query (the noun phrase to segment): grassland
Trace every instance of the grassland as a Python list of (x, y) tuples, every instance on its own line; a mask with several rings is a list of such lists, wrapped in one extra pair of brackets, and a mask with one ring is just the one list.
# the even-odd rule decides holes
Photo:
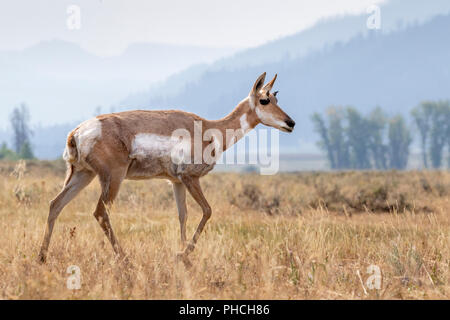
[[(98, 183), (94, 182), (64, 210), (56, 224), (47, 264), (39, 265), (37, 255), (48, 212), (48, 202), (60, 191), (64, 178), (64, 164), (33, 162), (24, 167), (8, 164), (0, 164), (0, 298), (5, 299), (433, 299), (450, 299), (450, 172), (359, 172), (282, 174), (274, 176), (261, 176), (254, 174), (213, 173), (203, 179), (203, 187), (213, 209), (213, 215), (192, 256), (193, 267), (189, 269), (176, 262), (175, 255), (180, 248), (178, 219), (170, 185), (164, 181), (126, 182), (110, 214), (115, 233), (129, 257), (130, 265), (116, 260), (109, 243), (92, 215), (99, 193)], [(67, 269), (71, 264), (81, 267), (81, 290), (69, 290), (66, 285)], [(369, 265), (378, 265), (382, 274), (381, 289), (370, 289), (366, 282), (369, 276), (366, 271)], [(192, 234), (201, 216), (199, 207), (189, 198), (188, 233)]]

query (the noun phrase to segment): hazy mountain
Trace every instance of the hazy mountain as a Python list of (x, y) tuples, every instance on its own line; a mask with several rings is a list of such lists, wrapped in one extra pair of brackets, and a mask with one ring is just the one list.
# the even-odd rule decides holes
[[(313, 52), (322, 50), (337, 43), (345, 43), (357, 35), (367, 35), (370, 30), (365, 26), (370, 13), (363, 13), (359, 15), (351, 15), (339, 16), (322, 20), (317, 23), (313, 26), (301, 32), (275, 40), (263, 45), (238, 52), (234, 56), (222, 59), (211, 66), (211, 69), (234, 68), (239, 68), (243, 66), (250, 66), (279, 61), (286, 58), (301, 58)], [(381, 28), (380, 32), (387, 33), (400, 30), (405, 28), (412, 24), (425, 22), (436, 15), (450, 13), (450, 2), (446, 0), (429, 0), (425, 4), (423, 0), (391, 0), (381, 5)]]
[(85, 51), (75, 44), (57, 40), (40, 43), (21, 51), (0, 52), (0, 127), (5, 127), (9, 114), (14, 106), (24, 101), (30, 106), (32, 119), (35, 123), (40, 122), (45, 124), (58, 123), (89, 117), (98, 105), (102, 105), (105, 111), (109, 111), (111, 105), (116, 103), (132, 92), (148, 88), (151, 84), (162, 80), (172, 74), (198, 63), (209, 63), (219, 58), (234, 52), (233, 48), (213, 48), (159, 44), (136, 44), (131, 46), (120, 55), (111, 57), (99, 57)]
[(436, 17), (424, 23), (420, 23), (388, 33), (373, 32), (355, 37), (345, 43), (339, 43), (303, 57), (287, 58), (278, 61), (235, 69), (207, 70), (194, 82), (189, 82), (182, 91), (175, 95), (165, 95), (163, 91), (148, 97), (146, 103), (143, 107), (154, 108), (164, 107), (179, 108), (197, 113), (208, 118), (219, 118), (231, 110), (240, 100), (246, 96), (257, 76), (263, 71), (267, 71), (270, 76), (277, 72), (279, 76), (275, 89), (280, 90), (279, 99), (280, 104), (298, 123), (296, 133), (289, 135), (284, 133), (281, 140), (286, 150), (310, 151), (316, 139), (313, 133), (310, 117), (314, 111), (320, 111), (331, 105), (353, 105), (363, 111), (371, 109), (378, 105), (392, 113), (399, 112), (406, 113), (423, 99), (449, 99), (450, 67), (447, 60), (450, 55), (450, 45), (448, 33), (450, 29), (450, 15)]
[[(156, 95), (170, 96), (179, 93), (180, 89), (188, 83), (196, 82), (204, 72), (209, 72), (225, 70), (229, 71), (292, 59), (299, 59), (328, 49), (338, 44), (344, 44), (355, 37), (368, 35), (370, 31), (366, 24), (369, 14), (364, 12), (358, 15), (348, 15), (325, 19), (307, 29), (289, 36), (274, 40), (260, 46), (240, 51), (231, 56), (222, 58), (210, 65), (204, 65), (194, 66), (177, 74), (145, 91), (134, 93), (122, 101), (121, 105), (130, 108), (149, 105), (149, 97)], [(391, 0), (381, 5), (381, 29), (377, 32), (386, 34), (403, 30), (411, 26), (423, 24), (439, 14), (445, 14), (450, 12), (450, 1), (444, 0), (430, 0), (425, 2), (421, 0)]]

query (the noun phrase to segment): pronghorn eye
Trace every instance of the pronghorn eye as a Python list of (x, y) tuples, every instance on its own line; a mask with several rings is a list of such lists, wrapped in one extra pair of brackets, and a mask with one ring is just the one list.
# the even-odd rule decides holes
[(270, 103), (270, 99), (261, 99), (260, 101), (261, 105), (266, 105)]
[(276, 97), (279, 91), (276, 91), (272, 94)]

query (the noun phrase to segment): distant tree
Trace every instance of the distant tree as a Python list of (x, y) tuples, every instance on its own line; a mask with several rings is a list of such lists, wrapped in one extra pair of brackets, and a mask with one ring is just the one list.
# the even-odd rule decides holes
[(319, 147), (325, 150), (332, 169), (336, 169), (336, 163), (331, 146), (328, 136), (328, 129), (323, 118), (320, 114), (316, 113), (315, 112), (312, 116), (312, 122), (313, 120), (315, 126), (315, 130), (317, 131), (321, 138), (321, 141), (318, 142)]
[(447, 168), (450, 169), (450, 107), (448, 106), (450, 103), (448, 102), (447, 101), (446, 116), (447, 120), (446, 121), (446, 128), (447, 146), (447, 162), (448, 160)]
[(428, 168), (427, 150), (428, 148), (427, 144), (428, 140), (428, 137), (431, 125), (431, 117), (433, 110), (434, 106), (434, 102), (426, 101), (423, 102), (412, 110), (411, 113), (415, 121), (416, 125), (419, 130), (420, 135), (421, 139), (422, 155), (424, 167)]
[(440, 101), (432, 104), (431, 126), (430, 135), (430, 156), (433, 168), (440, 168), (442, 164), (443, 152), (445, 145), (448, 144), (448, 135), (447, 137), (449, 123), (448, 122), (448, 116), (450, 105), (448, 101)]
[(445, 124), (443, 128), (442, 127), (442, 132), (444, 143), (447, 147), (447, 168), (449, 168), (450, 170), (450, 101), (446, 100), (448, 101), (442, 101), (440, 102), (441, 106), (441, 111), (443, 114), (444, 122)]
[(3, 142), (0, 148), (0, 160), (4, 160), (13, 161), (17, 160), (18, 158), (17, 154), (12, 150), (10, 150), (5, 142)]
[(28, 144), (28, 148), (31, 150), (30, 138), (32, 134), (29, 124), (30, 118), (29, 110), (25, 104), (21, 104), (19, 107), (15, 107), (10, 117), (11, 124), (13, 131), (13, 143), (14, 149), (17, 154), (20, 154), (24, 145), (24, 144)]
[(22, 146), (19, 155), (20, 159), (33, 159), (35, 158), (30, 144), (27, 140)]
[(332, 107), (328, 109), (329, 125), (329, 138), (331, 147), (335, 160), (337, 168), (342, 169), (351, 168), (349, 153), (349, 146), (345, 134), (345, 130), (343, 126), (344, 110), (338, 107)]
[(353, 107), (349, 107), (346, 111), (347, 120), (348, 124), (347, 131), (348, 144), (350, 149), (351, 160), (354, 164), (353, 166), (357, 169), (367, 169), (371, 167), (368, 149), (370, 133), (369, 133), (367, 120)]
[(328, 122), (328, 126), (322, 116), (317, 113), (313, 113), (312, 119), (316, 130), (319, 134), (322, 140), (318, 143), (321, 148), (325, 150), (332, 169), (341, 169), (350, 168), (348, 146), (345, 136), (345, 131), (342, 124), (343, 116), (343, 108), (331, 107), (327, 109)]
[(409, 155), (409, 148), (412, 141), (411, 135), (402, 116), (398, 115), (390, 120), (389, 125), (388, 133), (389, 143), (389, 160), (391, 168), (400, 169), (404, 169), (406, 168)]
[(388, 147), (384, 143), (385, 130), (387, 122), (387, 118), (380, 107), (377, 107), (369, 116), (368, 120), (368, 125), (367, 129), (369, 133), (368, 147), (371, 152), (375, 168), (382, 170), (387, 168), (387, 155)]
[(5, 142), (3, 142), (0, 148), (0, 160), (1, 160), (5, 157), (7, 150), (8, 150), (7, 145)]

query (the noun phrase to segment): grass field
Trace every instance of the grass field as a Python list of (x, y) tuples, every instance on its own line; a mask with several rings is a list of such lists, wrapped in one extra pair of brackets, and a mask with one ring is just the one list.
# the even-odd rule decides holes
[[(213, 215), (190, 258), (194, 266), (187, 270), (182, 263), (176, 263), (175, 255), (180, 249), (178, 219), (170, 185), (164, 181), (126, 182), (110, 214), (115, 232), (130, 261), (126, 264), (116, 260), (111, 247), (92, 214), (99, 196), (99, 187), (96, 180), (65, 209), (56, 223), (47, 263), (41, 266), (36, 260), (48, 212), (48, 202), (60, 191), (64, 178), (64, 163), (31, 162), (26, 165), (0, 164), (0, 298), (5, 299), (433, 299), (450, 299), (450, 172), (359, 172), (282, 174), (274, 176), (261, 176), (254, 174), (213, 173), (202, 180), (204, 191), (213, 209)], [(67, 289), (67, 267), (77, 265), (81, 271), (81, 290)], [(199, 207), (188, 197), (188, 234), (192, 235), (201, 215)], [(379, 266), (381, 273), (381, 287), (371, 289), (367, 268), (372, 265)]]

